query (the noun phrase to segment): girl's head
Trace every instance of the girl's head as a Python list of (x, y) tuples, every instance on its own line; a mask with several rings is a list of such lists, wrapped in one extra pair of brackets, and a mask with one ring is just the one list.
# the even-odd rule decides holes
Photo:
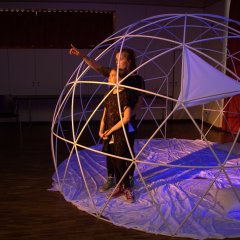
[(120, 51), (119, 49), (116, 53), (116, 65), (120, 64), (119, 65), (119, 69), (129, 71), (127, 72), (133, 71), (136, 67), (136, 59), (135, 54), (133, 50), (128, 48), (123, 48), (120, 55)]
[(117, 81), (117, 70), (113, 68), (112, 68), (109, 74), (108, 81), (110, 83), (115, 84)]

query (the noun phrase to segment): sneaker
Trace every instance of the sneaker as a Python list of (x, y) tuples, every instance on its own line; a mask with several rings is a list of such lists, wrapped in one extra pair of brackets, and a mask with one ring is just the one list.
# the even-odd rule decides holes
[[(122, 185), (119, 185), (114, 191), (112, 195), (112, 197), (115, 197), (113, 198), (118, 197), (123, 194), (124, 194), (124, 189)], [(111, 194), (110, 193), (108, 197), (110, 197)]]
[(114, 186), (115, 184), (114, 178), (110, 176), (111, 177), (108, 177), (106, 182), (101, 186), (99, 191), (101, 192), (105, 192)]
[(126, 188), (124, 192), (125, 193), (125, 197), (127, 201), (127, 202), (132, 203), (134, 202), (134, 196), (133, 192), (130, 188)]
[(133, 176), (129, 176), (129, 183), (131, 188), (135, 187), (134, 186), (134, 180)]

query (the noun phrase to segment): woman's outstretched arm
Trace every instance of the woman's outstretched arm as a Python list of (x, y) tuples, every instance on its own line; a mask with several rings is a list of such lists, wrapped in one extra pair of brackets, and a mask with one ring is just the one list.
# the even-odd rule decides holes
[(89, 66), (96, 71), (105, 76), (108, 76), (110, 69), (97, 62), (95, 59), (91, 58), (86, 55), (80, 50), (77, 48), (72, 44), (71, 45), (71, 49), (70, 47), (69, 54), (71, 55), (80, 56), (86, 63)]

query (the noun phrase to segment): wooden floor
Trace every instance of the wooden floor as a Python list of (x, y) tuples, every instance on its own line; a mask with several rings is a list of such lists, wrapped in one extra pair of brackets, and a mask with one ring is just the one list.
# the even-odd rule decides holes
[[(31, 125), (27, 124), (23, 125), (23, 144), (20, 144), (17, 125), (13, 124), (6, 124), (0, 123), (0, 150), (1, 148), (0, 161), (1, 165), (0, 172), (1, 179), (0, 190), (0, 240), (10, 240), (14, 239), (23, 240), (35, 240), (40, 239), (53, 240), (76, 240), (74, 239), (90, 240), (94, 239), (99, 240), (115, 240), (146, 239), (150, 240), (159, 239), (179, 239), (145, 233), (138, 231), (115, 226), (110, 223), (105, 222), (79, 210), (69, 203), (67, 203), (59, 192), (47, 191), (51, 186), (51, 177), (54, 171), (51, 154), (50, 141), (50, 124), (44, 123)], [(168, 129), (168, 137), (185, 138), (189, 138), (194, 139), (199, 137), (198, 133), (192, 129), (192, 125), (187, 122), (171, 123)], [(213, 131), (210, 138), (211, 141), (224, 141), (227, 135), (222, 132)], [(139, 133), (140, 138), (147, 136)], [(147, 122), (146, 129), (149, 129)], [(147, 132), (141, 131), (142, 134)]]

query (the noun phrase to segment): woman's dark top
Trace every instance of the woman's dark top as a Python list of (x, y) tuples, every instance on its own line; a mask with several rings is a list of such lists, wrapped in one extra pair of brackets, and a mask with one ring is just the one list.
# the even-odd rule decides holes
[[(140, 75), (134, 74), (135, 75), (131, 75), (124, 80), (122, 84), (128, 86), (140, 89), (145, 89), (145, 83), (143, 79)], [(135, 90), (131, 89), (125, 89), (127, 90), (129, 94), (130, 100), (133, 104), (135, 106), (138, 100), (138, 97), (144, 94), (140, 91)]]

